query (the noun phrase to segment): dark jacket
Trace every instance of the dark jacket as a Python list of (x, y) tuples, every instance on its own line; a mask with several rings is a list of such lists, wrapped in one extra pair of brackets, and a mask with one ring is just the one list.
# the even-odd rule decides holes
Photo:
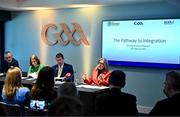
[[(67, 79), (65, 80), (68, 82), (73, 82), (74, 80), (74, 73), (72, 65), (65, 63), (64, 64), (63, 69), (61, 75), (61, 77), (64, 77), (67, 73), (71, 73), (71, 76)], [(59, 69), (57, 64), (52, 67), (54, 70), (55, 77), (59, 76), (58, 75), (58, 69)]]
[(136, 105), (136, 97), (130, 94), (125, 93), (121, 92), (119, 88), (113, 88), (111, 89), (110, 89), (106, 92), (103, 94), (101, 94), (96, 97), (95, 110), (96, 115), (107, 116), (124, 116), (128, 115), (129, 116), (133, 116), (138, 115), (138, 113)]
[(157, 102), (155, 106), (151, 111), (149, 114), (151, 116), (180, 116), (180, 93), (179, 93), (177, 94), (176, 94), (173, 96), (169, 98), (167, 98), (163, 100)]
[(19, 67), (19, 64), (17, 60), (13, 58), (11, 62), (11, 63), (6, 62), (8, 61), (4, 61), (3, 72), (6, 73), (11, 66), (18, 67)]

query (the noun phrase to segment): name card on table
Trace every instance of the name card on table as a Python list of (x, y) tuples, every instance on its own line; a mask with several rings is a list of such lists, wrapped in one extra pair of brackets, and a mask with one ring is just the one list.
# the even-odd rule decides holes
[(5, 74), (4, 73), (0, 73), (0, 77), (5, 76)]

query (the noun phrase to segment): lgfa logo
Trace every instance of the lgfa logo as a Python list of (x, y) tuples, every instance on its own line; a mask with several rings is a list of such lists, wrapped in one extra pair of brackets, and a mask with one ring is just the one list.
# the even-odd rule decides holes
[[(53, 34), (55, 37), (55, 41), (50, 41), (50, 39), (48, 39), (47, 34), (49, 29), (52, 28), (57, 29), (58, 27), (54, 24), (48, 24), (44, 26), (41, 32), (41, 36), (44, 43), (50, 46), (57, 45), (55, 44), (59, 43), (64, 46), (65, 46), (71, 42), (73, 45), (77, 45), (75, 46), (82, 44), (80, 43), (84, 43), (86, 45), (90, 45), (90, 43), (88, 41), (86, 36), (83, 31), (81, 27), (78, 23), (72, 23), (74, 28), (72, 31), (69, 28), (65, 23), (60, 23), (61, 30), (59, 30), (61, 31)], [(77, 40), (74, 38), (74, 34), (77, 33), (79, 36), (79, 40)], [(65, 41), (62, 37), (62, 36), (64, 33), (67, 37), (67, 38)]]

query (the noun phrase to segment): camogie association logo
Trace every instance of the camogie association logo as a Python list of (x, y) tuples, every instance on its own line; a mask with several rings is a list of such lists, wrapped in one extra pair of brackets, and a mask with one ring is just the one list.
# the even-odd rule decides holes
[[(53, 34), (55, 37), (54, 41), (50, 40), (47, 36), (48, 30), (53, 29), (51, 28), (55, 29), (59, 28), (54, 24), (48, 24), (44, 26), (41, 32), (41, 36), (44, 43), (50, 46), (57, 45), (55, 44), (59, 43), (64, 46), (65, 46), (70, 43), (72, 43), (72, 44), (77, 46), (81, 44), (82, 43), (84, 43), (86, 45), (90, 45), (90, 42), (89, 44), (88, 40), (81, 27), (80, 24), (76, 23), (72, 23), (72, 24), (74, 28), (72, 31), (71, 31), (67, 25), (68, 24), (62, 23), (60, 23), (60, 28), (61, 28), (60, 32), (54, 33)], [(74, 35), (75, 35), (76, 32), (79, 36), (79, 40), (75, 39)], [(67, 38), (65, 39), (63, 39), (63, 35), (66, 35)]]
[(110, 26), (108, 27), (113, 26), (119, 26), (121, 24), (117, 21), (109, 21), (107, 22), (107, 26)]

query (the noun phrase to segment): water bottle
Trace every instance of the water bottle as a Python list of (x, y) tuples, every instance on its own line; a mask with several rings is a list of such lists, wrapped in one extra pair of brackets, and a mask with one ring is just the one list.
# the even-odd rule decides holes
[(76, 78), (74, 82), (77, 87), (78, 84), (78, 80)]

